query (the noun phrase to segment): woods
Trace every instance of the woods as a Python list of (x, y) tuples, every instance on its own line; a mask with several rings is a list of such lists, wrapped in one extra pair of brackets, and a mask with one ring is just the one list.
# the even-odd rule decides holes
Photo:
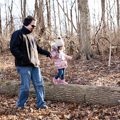
[[(106, 119), (104, 120), (120, 119), (120, 111), (119, 113), (120, 105), (120, 37), (119, 33), (120, 27), (120, 4), (119, 0), (60, 0), (8, 0), (4, 1), (0, 1), (0, 96), (0, 120), (13, 119), (17, 120), (28, 119), (33, 119), (40, 120), (38, 119), (59, 120), (81, 120), (88, 119), (93, 120)], [(53, 59), (49, 59), (39, 54), (40, 65), (41, 71), (44, 79), (45, 85), (45, 99), (47, 104), (49, 108), (48, 110), (38, 111), (36, 109), (35, 100), (36, 102), (33, 86), (30, 90), (30, 97), (27, 102), (27, 105), (23, 111), (16, 109), (16, 100), (19, 92), (20, 80), (19, 76), (16, 70), (14, 63), (14, 58), (10, 52), (10, 42), (11, 34), (16, 30), (20, 29), (23, 25), (23, 19), (29, 15), (34, 17), (36, 21), (36, 26), (34, 29), (33, 34), (39, 46), (46, 50), (51, 51), (51, 46), (59, 36), (64, 40), (65, 44), (65, 52), (73, 58), (71, 61), (68, 61), (68, 67), (65, 73), (65, 79), (68, 85), (53, 85), (52, 80), (55, 75), (57, 71), (53, 63)], [(25, 116), (29, 113), (28, 117)]]
[[(67, 2), (64, 0), (60, 2), (59, 0), (49, 1), (51, 0), (34, 0), (32, 1), (33, 5), (34, 6), (30, 8), (32, 12), (29, 12), (29, 10), (26, 6), (30, 6), (26, 0), (21, 0), (20, 2), (20, 6), (18, 6), (20, 10), (20, 12), (17, 16), (14, 12), (16, 8), (14, 0), (9, 1), (9, 3), (5, 2), (5, 4), (1, 5), (1, 11), (5, 10), (4, 17), (0, 22), (1, 26), (0, 25), (1, 33), (1, 41), (0, 39), (1, 44), (0, 46), (1, 50), (9, 46), (2, 45), (4, 41), (6, 43), (4, 44), (9, 44), (9, 38), (12, 32), (17, 28), (23, 24), (19, 24), (24, 18), (26, 16), (31, 14), (32, 15), (36, 17), (37, 23), (35, 33), (38, 39), (44, 38), (46, 43), (49, 44), (55, 39), (57, 35), (62, 35), (65, 39), (66, 43), (70, 43), (71, 39), (74, 44), (73, 48), (77, 46), (77, 50), (73, 49), (73, 51), (77, 53), (77, 57), (85, 58), (86, 59), (90, 59), (97, 55), (101, 55), (104, 56), (104, 53), (108, 53), (105, 55), (109, 56), (109, 64), (108, 64), (110, 67), (111, 60), (111, 56), (110, 49), (112, 53), (114, 51), (113, 48), (116, 50), (114, 54), (119, 51), (119, 18), (119, 1), (115, 1), (103, 0), (100, 1), (98, 5), (96, 1), (90, 1), (86, 0), (84, 1), (80, 0), (76, 1), (72, 1)], [(97, 5), (100, 9), (94, 8), (89, 5), (95, 6), (93, 5)], [(69, 45), (67, 44), (65, 45), (69, 48), (67, 49), (71, 49)], [(70, 38), (70, 39), (66, 39), (66, 38)], [(1, 16), (2, 18), (2, 13)], [(75, 40), (73, 39), (76, 38)]]

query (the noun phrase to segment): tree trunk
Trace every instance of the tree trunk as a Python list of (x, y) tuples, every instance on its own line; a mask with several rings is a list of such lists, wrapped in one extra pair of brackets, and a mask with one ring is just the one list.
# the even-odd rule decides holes
[[(113, 87), (97, 86), (79, 85), (75, 84), (61, 85), (54, 85), (50, 83), (46, 82), (45, 85), (46, 100), (49, 100), (63, 102), (68, 102), (82, 104), (93, 104), (110, 105), (119, 105), (120, 103), (120, 87)], [(19, 83), (15, 81), (7, 81), (3, 80), (5, 81), (0, 81), (0, 94), (6, 94), (11, 96), (18, 95)], [(34, 90), (31, 86), (30, 93), (31, 91), (31, 95), (36, 95), (34, 94)]]
[[(61, 22), (61, 20), (60, 15), (61, 17), (60, 12), (60, 7), (58, 3), (58, 16), (59, 26), (58, 24), (59, 28), (59, 31), (58, 35), (62, 35)], [(59, 0), (57, 0), (57, 1), (58, 1)]]
[(82, 58), (84, 55), (86, 59), (89, 60), (92, 56), (91, 50), (90, 37), (90, 18), (88, 4), (88, 0), (78, 0), (78, 3), (79, 7), (78, 7), (80, 11), (80, 22), (81, 22), (80, 26), (80, 30), (81, 34), (80, 32), (81, 36), (80, 34), (81, 38), (81, 41), (80, 42), (82, 43), (81, 48), (80, 47), (82, 54)]
[(54, 20), (54, 27), (55, 25), (54, 29), (54, 33), (57, 34), (58, 33), (57, 30), (57, 26), (56, 17), (56, 13), (55, 4), (55, 0), (53, 0), (53, 8)]
[(105, 0), (101, 0), (101, 8), (102, 12), (101, 10), (102, 14), (101, 21), (103, 24), (103, 28), (102, 33), (105, 37), (106, 32), (106, 28), (105, 15)]
[(75, 0), (73, 3), (71, 2), (70, 14), (71, 24), (71, 35), (73, 35), (73, 7), (75, 3)]
[(116, 0), (117, 6), (117, 25), (119, 29), (120, 23), (120, 7), (119, 9), (120, 5), (119, 0)]
[(46, 0), (46, 4), (47, 12), (47, 23), (49, 31), (51, 31), (51, 9), (50, 5), (51, 1), (50, 0)]
[[(64, 19), (65, 31), (66, 36), (68, 33), (67, 23), (66, 16), (64, 16)], [(63, 6), (63, 10), (65, 13), (65, 2), (66, 1), (62, 0)]]
[(24, 18), (23, 17), (23, 0), (20, 1), (21, 15), (23, 21)]
[(38, 22), (40, 30), (40, 35), (39, 33), (40, 37), (42, 33), (43, 34), (45, 30), (44, 16), (43, 13), (43, 0), (39, 0), (39, 8), (38, 15), (39, 13), (38, 17), (39, 16), (38, 20), (39, 18)]
[(11, 1), (11, 5), (8, 7), (10, 14), (10, 27), (9, 31), (11, 34), (14, 30), (14, 26), (13, 13), (12, 15), (13, 9), (13, 0)]
[[(38, 10), (39, 12), (38, 4), (38, 0), (35, 0), (34, 9), (34, 18), (38, 21), (37, 18), (38, 20)], [(35, 31), (38, 35), (39, 32), (39, 24), (38, 26), (37, 24)], [(36, 23), (38, 24), (38, 22)]]
[(2, 41), (3, 43), (2, 34), (2, 25), (1, 20), (2, 22), (1, 15), (1, 5), (0, 7), (0, 53), (1, 53), (3, 48)]
[(101, 7), (102, 11), (100, 12), (102, 12), (102, 16), (103, 26), (105, 26), (105, 0), (101, 0)]
[(6, 38), (8, 34), (8, 13), (6, 3), (5, 5), (5, 29), (4, 32)]
[(77, 11), (76, 9), (77, 13), (76, 17), (77, 15), (76, 20), (76, 22), (77, 26), (76, 24), (77, 28), (77, 33), (79, 44), (79, 49), (79, 53), (77, 57), (80, 58), (81, 56), (81, 49), (80, 48), (83, 48), (81, 47), (82, 43), (81, 36), (80, 32), (81, 34), (80, 23), (81, 25), (80, 20), (80, 4), (79, 6), (80, 2), (79, 0), (77, 2), (77, 9), (76, 7)]
[(35, 8), (34, 15), (37, 21), (36, 32), (39, 36), (42, 36), (45, 30), (44, 16), (43, 13), (43, 0), (35, 0)]
[[(67, 33), (68, 37), (70, 34), (70, 22), (68, 17), (66, 16), (67, 18), (67, 24), (68, 28), (67, 26), (68, 31), (68, 35)], [(69, 14), (68, 11), (68, 2), (66, 0), (66, 14), (67, 16)]]
[(72, 22), (71, 23), (71, 29), (70, 33), (71, 31), (71, 37), (73, 34), (73, 28), (72, 24), (73, 20), (72, 17), (73, 19), (72, 11), (72, 7), (70, 10), (70, 17)]
[(21, 11), (22, 21), (26, 16), (26, 0), (22, 0), (20, 1), (21, 7)]
[(0, 7), (0, 37), (2, 37), (2, 23), (1, 10), (1, 5)]
[(23, 18), (27, 17), (26, 16), (26, 0), (24, 0), (24, 2), (23, 7), (24, 5), (23, 10)]

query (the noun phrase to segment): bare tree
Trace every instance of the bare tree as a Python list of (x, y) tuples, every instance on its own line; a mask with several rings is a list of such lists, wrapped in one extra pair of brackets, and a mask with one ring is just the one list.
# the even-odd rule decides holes
[(27, 3), (26, 5), (26, 0), (22, 0), (20, 1), (21, 5), (21, 11), (22, 21), (26, 16), (26, 7)]
[[(59, 20), (59, 25), (58, 26), (59, 26), (59, 35), (62, 35), (62, 30), (61, 30), (60, 6), (59, 6), (59, 2), (57, 2), (58, 3), (58, 20)], [(58, 1), (58, 0), (57, 0)]]
[(24, 4), (23, 11), (23, 17), (26, 17), (26, 0), (24, 0)]
[(2, 50), (2, 46), (3, 48), (2, 41), (2, 30), (1, 17), (1, 5), (0, 8), (0, 53)]
[(7, 5), (5, 3), (5, 30), (4, 31), (6, 37), (8, 34), (8, 14), (7, 9)]
[(71, 7), (70, 11), (71, 21), (71, 36), (73, 33), (73, 24), (72, 26), (73, 20), (73, 12), (72, 14), (73, 10), (73, 7), (75, 3), (75, 1), (72, 3), (71, 1)]
[(81, 34), (80, 32), (81, 36), (80, 34), (81, 38), (81, 45), (82, 43), (80, 50), (81, 48), (82, 56), (85, 55), (86, 59), (87, 59), (89, 60), (92, 56), (91, 50), (90, 39), (90, 18), (88, 6), (88, 0), (78, 0), (78, 2), (80, 13), (80, 22), (81, 22), (80, 26), (80, 30)]
[[(72, 22), (68, 15), (69, 14), (67, 5), (67, 1), (66, 3), (67, 13), (64, 11), (61, 5), (58, 1), (58, 0), (57, 1), (58, 5), (62, 10), (64, 14), (67, 18), (67, 19), (71, 24), (75, 31), (77, 32), (77, 30), (73, 22), (73, 20)], [(68, 26), (69, 26), (69, 25), (68, 24)]]
[(54, 33), (57, 34), (58, 30), (57, 32), (57, 26), (56, 19), (56, 15), (55, 4), (55, 0), (53, 0), (53, 7), (54, 19), (54, 27), (55, 25), (54, 29)]
[(119, 6), (120, 8), (120, 4), (119, 0), (116, 0), (117, 8), (117, 25), (119, 29), (120, 23), (120, 10)]
[(65, 15), (67, 19), (66, 18), (68, 29), (67, 27), (68, 31), (67, 29), (68, 32), (68, 36), (70, 33), (70, 21), (67, 15), (68, 15), (68, 4), (66, 0), (66, 15)]
[(34, 9), (34, 17), (37, 18), (38, 5), (38, 0), (35, 0)]
[[(67, 23), (66, 16), (64, 16), (64, 18), (65, 30), (66, 34), (68, 34), (68, 29), (67, 31), (68, 27), (67, 29)], [(65, 4), (64, 0), (62, 0), (63, 6), (63, 10), (65, 13)]]
[(1, 5), (0, 7), (0, 36), (2, 36), (2, 24), (1, 21), (2, 23), (1, 14)]
[(79, 17), (79, 13), (77, 3), (77, 1), (75, 1), (75, 14), (76, 20), (77, 32), (78, 33), (79, 24), (80, 22)]
[(14, 30), (14, 26), (13, 13), (12, 15), (13, 9), (13, 0), (11, 1), (11, 5), (9, 6), (8, 7), (10, 15), (10, 27), (9, 31), (11, 34)]
[(47, 23), (49, 31), (51, 31), (51, 4), (50, 6), (51, 1), (50, 0), (46, 0), (46, 4), (47, 12)]
[(43, 0), (35, 0), (35, 8), (34, 15), (37, 21), (36, 31), (40, 37), (41, 35), (42, 37), (43, 32), (44, 34), (45, 28), (44, 20), (43, 9)]
[(106, 28), (105, 15), (105, 0), (101, 0), (101, 6), (102, 14), (101, 21), (103, 24), (102, 23), (103, 27), (103, 34), (107, 33), (106, 32), (105, 30)]

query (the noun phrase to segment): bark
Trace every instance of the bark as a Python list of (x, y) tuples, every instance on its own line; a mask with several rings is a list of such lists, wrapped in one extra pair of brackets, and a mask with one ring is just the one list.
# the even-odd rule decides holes
[[(110, 105), (119, 105), (120, 103), (120, 87), (113, 87), (97, 86), (79, 85), (75, 84), (61, 85), (54, 85), (50, 83), (46, 82), (45, 81), (45, 86), (46, 100), (57, 101), (62, 102), (66, 102), (82, 104), (93, 104)], [(19, 83), (15, 81), (1, 81), (0, 79), (0, 94), (6, 94), (12, 96), (18, 95)], [(30, 92), (32, 93), (29, 95), (36, 95), (34, 94), (34, 90), (31, 86)]]
[(45, 25), (44, 20), (43, 9), (44, 5), (43, 7), (43, 0), (35, 0), (35, 4), (34, 7), (35, 5), (34, 16), (37, 21), (36, 25), (37, 23), (36, 30), (36, 34), (39, 34), (37, 35), (42, 36), (45, 30)]
[[(37, 21), (38, 18), (39, 13), (38, 15), (39, 8), (38, 5), (38, 0), (35, 0), (34, 9), (35, 7), (34, 12), (34, 17)], [(38, 35), (39, 31), (38, 33), (39, 30), (39, 24), (38, 26), (37, 24), (35, 31)], [(36, 23), (38, 24), (38, 22)]]
[(105, 0), (101, 0), (101, 3), (102, 15), (103, 26), (105, 26)]
[(93, 55), (91, 49), (90, 33), (90, 17), (88, 5), (88, 0), (78, 0), (78, 8), (80, 12), (80, 24), (81, 22), (80, 27), (80, 35), (81, 39), (80, 43), (82, 43), (81, 46), (81, 48), (79, 48), (82, 53), (82, 57), (86, 56), (84, 57), (88, 60), (93, 57)]
[(75, 2), (75, 0), (73, 3), (71, 2), (70, 14), (71, 18), (70, 17), (71, 21), (71, 35), (73, 35), (73, 24), (72, 26), (73, 20), (73, 9)]
[(1, 6), (0, 8), (0, 36), (2, 36), (2, 21), (1, 10)]
[(8, 13), (6, 3), (5, 6), (5, 32), (4, 30), (5, 34), (5, 37), (7, 37), (8, 33)]
[(51, 6), (50, 8), (51, 1), (50, 0), (46, 0), (46, 4), (47, 12), (47, 23), (49, 31), (51, 31)]
[(119, 9), (120, 5), (119, 0), (116, 0), (117, 8), (117, 25), (119, 29), (120, 23), (120, 7)]
[(2, 24), (1, 20), (2, 22), (1, 15), (1, 5), (0, 7), (0, 51), (1, 53), (3, 48), (2, 41), (3, 43), (2, 34)]
[(79, 42), (79, 56), (78, 54), (79, 59), (81, 55), (80, 56), (81, 49), (80, 48), (83, 48), (81, 47), (82, 43), (81, 38), (82, 38), (80, 32), (81, 34), (80, 23), (80, 1), (78, 0), (77, 1), (76, 5), (77, 4), (76, 12), (77, 10), (77, 14), (76, 17), (77, 15), (76, 19), (77, 29), (77, 34)]
[(58, 16), (59, 26), (58, 24), (59, 28), (59, 33), (57, 34), (62, 35), (61, 23), (60, 10), (59, 3), (58, 5)]
[(24, 19), (26, 16), (26, 7), (27, 3), (26, 5), (26, 0), (24, 0), (24, 4), (23, 15)]
[(20, 3), (21, 12), (22, 20), (24, 19), (23, 16), (23, 0), (21, 0)]
[[(65, 31), (66, 36), (68, 33), (67, 23), (66, 16), (64, 16), (64, 19)], [(63, 8), (64, 13), (65, 11), (65, 4), (64, 0), (62, 0)]]
[(22, 0), (20, 1), (21, 5), (21, 11), (22, 21), (26, 16), (26, 4), (27, 6), (26, 0)]
[(70, 13), (70, 17), (72, 22), (71, 23), (71, 35), (73, 35), (73, 28), (72, 24), (73, 20), (72, 8), (71, 6)]
[(11, 1), (11, 5), (9, 6), (8, 7), (10, 15), (10, 27), (9, 31), (11, 34), (14, 30), (14, 26), (13, 13), (12, 15), (13, 9), (13, 0)]
[[(78, 10), (77, 1), (75, 1), (75, 12), (76, 22), (77, 30), (79, 27), (78, 25), (79, 21), (79, 15)], [(77, 32), (78, 34), (78, 29)]]
[(55, 25), (54, 29), (54, 33), (57, 34), (57, 28), (56, 15), (55, 4), (55, 0), (53, 0), (53, 8), (54, 20), (54, 27)]
[(68, 35), (69, 37), (70, 33), (70, 22), (68, 17), (66, 16), (69, 14), (68, 11), (68, 4), (66, 0), (65, 4), (66, 8), (66, 14), (65, 15), (67, 19), (66, 18), (67, 24), (68, 28), (67, 26), (68, 32), (67, 36)]
[(106, 33), (106, 28), (105, 15), (105, 0), (101, 0), (101, 9), (102, 15), (101, 20), (103, 28), (102, 31), (102, 33), (105, 37)]

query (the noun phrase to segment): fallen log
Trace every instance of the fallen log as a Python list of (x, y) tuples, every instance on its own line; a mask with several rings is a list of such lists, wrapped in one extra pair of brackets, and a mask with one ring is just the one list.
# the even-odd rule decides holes
[[(54, 85), (48, 82), (46, 82), (45, 85), (46, 100), (57, 101), (64, 102), (68, 102), (82, 104), (93, 104), (110, 105), (119, 105), (120, 103), (120, 87), (113, 87), (97, 86), (79, 85), (75, 84), (61, 85)], [(0, 94), (8, 94), (6, 95), (14, 96), (18, 95), (19, 86), (19, 82), (17, 81), (1, 81), (0, 79)], [(31, 87), (30, 91), (31, 95), (35, 95), (35, 93), (33, 87)]]

